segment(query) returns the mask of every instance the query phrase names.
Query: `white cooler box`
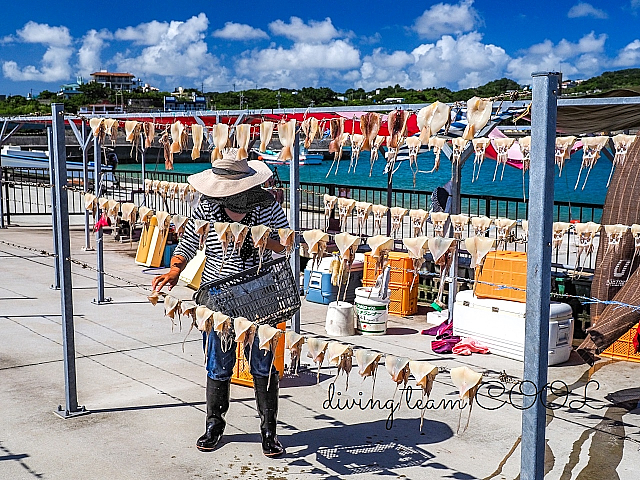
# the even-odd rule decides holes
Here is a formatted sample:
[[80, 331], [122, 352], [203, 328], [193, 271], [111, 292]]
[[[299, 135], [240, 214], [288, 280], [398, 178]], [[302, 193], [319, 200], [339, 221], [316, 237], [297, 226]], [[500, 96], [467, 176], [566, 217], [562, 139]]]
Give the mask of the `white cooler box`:
[[[453, 319], [453, 326], [454, 334], [463, 337], [472, 337], [490, 348], [491, 353], [509, 358], [523, 361], [524, 357], [525, 322], [526, 303], [503, 300], [478, 298], [474, 296], [472, 290], [460, 291], [456, 296]], [[568, 360], [572, 349], [573, 333], [574, 325], [571, 307], [563, 303], [551, 302], [550, 310], [548, 365], [553, 365], [562, 363]]]

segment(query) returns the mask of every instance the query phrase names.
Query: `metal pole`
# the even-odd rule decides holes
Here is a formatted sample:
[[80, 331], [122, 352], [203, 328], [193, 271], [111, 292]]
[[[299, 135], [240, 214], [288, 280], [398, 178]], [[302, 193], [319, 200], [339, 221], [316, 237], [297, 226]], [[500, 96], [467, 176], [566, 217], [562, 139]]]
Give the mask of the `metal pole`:
[[[86, 192], [88, 190], [89, 180], [88, 150], [88, 142], [86, 128], [87, 126], [85, 120], [82, 120], [81, 125], [82, 133], [81, 140], [81, 144], [83, 163], [83, 185]], [[85, 209], [84, 216], [85, 244], [84, 251], [92, 251], [91, 242], [90, 215], [92, 213]]]
[[[461, 207], [461, 178], [462, 160], [452, 164], [450, 211], [450, 215], [456, 215], [460, 213]], [[453, 322], [453, 315], [456, 293], [457, 295], [457, 285], [458, 263], [459, 259], [458, 250], [453, 254], [453, 258], [449, 273], [450, 279], [448, 295], [448, 319]], [[450, 225], [450, 236], [453, 237], [453, 226]]]
[[545, 401], [547, 378], [551, 276], [552, 232], [554, 188], [554, 157], [557, 110], [557, 96], [560, 78], [560, 73], [533, 73], [532, 102], [531, 158], [529, 192], [529, 218], [539, 219], [530, 223], [529, 229], [525, 333], [523, 403], [521, 457], [521, 480], [543, 480], [544, 476], [546, 414]]
[[[142, 205], [146, 206], [146, 193], [144, 193], [146, 190], [145, 186], [146, 170], [146, 156], [145, 139], [141, 132], [140, 136], [141, 164], [141, 178], [142, 180], [141, 187], [143, 191], [143, 201]], [[131, 235], [133, 235], [133, 226], [130, 227]]]
[[[4, 217], [5, 213], [4, 212], [3, 185], [2, 186], [3, 181], [4, 169], [2, 169], [1, 156], [0, 154], [0, 229], [4, 229], [7, 228]], [[2, 127], [0, 131], [0, 147], [2, 147], [3, 143], [4, 134], [7, 126], [7, 121], [4, 121]]]
[[[104, 292], [104, 270], [103, 247], [103, 235], [102, 226], [95, 231], [96, 239], [96, 253], [97, 263], [96, 267], [98, 272], [97, 275], [97, 298], [92, 302], [99, 305], [107, 302], [111, 299], [105, 299]], [[99, 140], [97, 137], [94, 137], [94, 189], [96, 197], [100, 197], [101, 191], [101, 182], [102, 178], [101, 171], [101, 156]], [[97, 211], [97, 219], [101, 218], [102, 210], [98, 204]]]
[[[54, 147], [52, 127], [47, 127], [47, 137], [49, 156], [50, 182], [54, 187], [51, 191], [52, 219], [53, 245], [55, 252], [58, 252], [59, 248], [58, 235], [59, 227], [58, 229], [57, 212], [58, 211], [57, 204], [57, 196], [54, 189], [57, 187], [56, 174], [56, 170], [57, 166], [55, 157], [56, 151]], [[56, 256], [54, 263], [54, 282], [51, 286], [52, 289], [60, 290], [60, 256]], [[46, 191], [44, 194], [46, 199]]]
[[65, 133], [63, 104], [52, 104], [52, 133], [53, 139], [52, 146], [54, 151], [53, 158], [55, 165], [55, 180], [52, 194], [56, 197], [56, 213], [58, 228], [57, 234], [58, 238], [57, 259], [60, 265], [61, 301], [65, 386], [65, 407], [59, 406], [56, 413], [65, 419], [78, 414], [86, 413], [84, 407], [78, 407], [76, 383], [75, 352], [72, 288], [70, 253], [69, 223], [67, 182]]
[[[89, 179], [88, 154], [87, 148], [88, 149], [86, 126], [85, 120], [82, 120], [81, 126], [82, 132], [81, 141], [81, 145], [83, 161], [83, 181], [84, 189], [88, 191]], [[90, 217], [90, 212], [85, 209], [84, 219], [85, 237], [85, 244], [84, 251], [92, 251], [91, 242]]]
[[[293, 253], [290, 258], [290, 264], [293, 271], [295, 280], [299, 283], [300, 269], [300, 256], [298, 236], [298, 232], [300, 232], [300, 195], [299, 191], [300, 187], [299, 156], [300, 158], [300, 137], [299, 130], [296, 130], [293, 153], [293, 159], [290, 163], [290, 183], [289, 214], [290, 227], [295, 233], [295, 247]], [[296, 312], [291, 321], [291, 326], [295, 332], [300, 333], [300, 311]]]
[[392, 170], [390, 169], [388, 173], [387, 194], [387, 205], [388, 209], [387, 216], [387, 227], [386, 236], [390, 236], [392, 227], [391, 220], [392, 197], [393, 195], [393, 183]]

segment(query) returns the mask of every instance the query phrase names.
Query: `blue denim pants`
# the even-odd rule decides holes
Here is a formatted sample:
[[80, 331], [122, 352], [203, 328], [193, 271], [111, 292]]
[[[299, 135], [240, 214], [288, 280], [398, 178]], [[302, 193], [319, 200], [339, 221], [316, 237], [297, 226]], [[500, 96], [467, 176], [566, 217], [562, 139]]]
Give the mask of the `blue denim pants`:
[[[221, 346], [221, 341], [218, 335], [213, 331], [209, 334], [208, 345], [207, 344], [207, 334], [203, 331], [203, 349], [208, 347], [208, 353], [205, 349], [207, 374], [212, 380], [226, 381], [230, 379], [232, 375], [236, 360], [237, 343], [234, 341], [228, 351], [223, 352]], [[270, 351], [265, 354], [265, 350], [260, 350], [258, 336], [256, 333], [251, 350], [251, 354], [249, 358], [250, 349], [248, 345], [245, 349], [244, 354], [250, 366], [250, 373], [255, 377], [268, 377], [271, 369], [271, 373], [278, 372], [274, 364], [272, 368], [273, 355]]]

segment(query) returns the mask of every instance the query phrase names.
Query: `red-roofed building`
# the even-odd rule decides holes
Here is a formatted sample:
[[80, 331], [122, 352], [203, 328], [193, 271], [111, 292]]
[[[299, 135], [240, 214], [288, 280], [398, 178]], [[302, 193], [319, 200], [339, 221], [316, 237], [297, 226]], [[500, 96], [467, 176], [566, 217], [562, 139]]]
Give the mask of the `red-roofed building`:
[[138, 86], [139, 80], [135, 78], [135, 76], [129, 73], [119, 73], [109, 72], [104, 70], [90, 74], [92, 81], [101, 84], [108, 88], [121, 91], [131, 91]]

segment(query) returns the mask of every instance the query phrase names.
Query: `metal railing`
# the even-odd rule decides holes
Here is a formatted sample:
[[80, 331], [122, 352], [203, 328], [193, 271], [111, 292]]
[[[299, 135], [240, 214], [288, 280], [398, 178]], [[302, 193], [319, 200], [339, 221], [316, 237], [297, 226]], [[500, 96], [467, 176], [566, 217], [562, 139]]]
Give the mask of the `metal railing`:
[[[45, 186], [49, 184], [49, 170], [45, 169], [3, 167], [3, 172], [7, 221], [13, 215], [51, 215], [51, 190]], [[300, 223], [303, 230], [327, 227], [323, 198], [325, 194], [378, 204], [387, 205], [387, 190], [383, 188], [306, 182], [301, 184]], [[131, 202], [173, 214], [190, 215], [192, 209], [187, 203], [175, 198], [163, 198], [158, 194], [144, 194], [144, 181], [139, 171], [119, 171], [104, 175], [100, 195], [123, 202]], [[528, 204], [520, 199], [504, 197], [462, 194], [461, 199], [461, 213], [471, 216], [484, 215], [494, 218], [499, 216], [515, 219], [527, 219]], [[557, 201], [554, 205], [554, 221], [600, 222], [603, 205], [595, 204], [563, 202]], [[390, 205], [410, 209], [430, 209], [432, 192], [406, 189], [393, 189]], [[335, 231], [341, 230], [366, 236], [374, 235], [374, 225], [372, 216], [360, 227], [355, 211], [347, 217], [345, 225], [340, 226], [337, 209], [332, 212], [329, 222], [329, 229]], [[572, 234], [568, 235], [554, 258], [557, 264], [569, 264], [575, 249]], [[146, 172], [146, 179], [183, 183], [187, 181], [188, 173], [152, 172]], [[68, 170], [69, 184], [83, 191], [94, 191], [93, 180], [91, 176], [86, 189], [81, 170]], [[69, 215], [84, 215], [84, 203], [80, 191], [69, 191]], [[413, 235], [413, 229], [406, 217], [399, 230], [394, 236], [397, 240]], [[284, 203], [283, 208], [288, 212], [289, 184], [282, 181]], [[526, 243], [510, 242], [505, 247], [510, 250], [526, 250]], [[591, 255], [585, 262], [585, 269], [592, 269], [595, 264], [595, 255]], [[513, 238], [523, 237], [522, 227], [519, 223], [515, 228]], [[424, 235], [433, 235], [433, 226], [427, 222], [424, 229]], [[386, 220], [382, 221], [382, 233], [386, 233]], [[470, 224], [467, 229], [467, 235], [472, 235]], [[399, 240], [396, 245], [401, 248]]]

